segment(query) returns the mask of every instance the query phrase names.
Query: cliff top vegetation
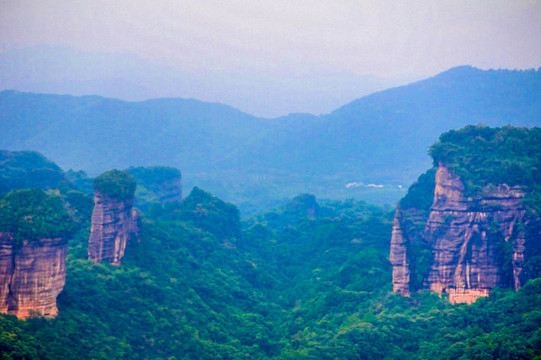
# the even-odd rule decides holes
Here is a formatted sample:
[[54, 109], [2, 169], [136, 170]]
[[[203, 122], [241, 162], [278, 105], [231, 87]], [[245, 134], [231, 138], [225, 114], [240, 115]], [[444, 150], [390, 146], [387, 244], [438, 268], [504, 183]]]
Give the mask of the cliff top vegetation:
[[458, 130], [452, 130], [441, 135], [439, 141], [432, 145], [429, 151], [436, 167], [439, 162], [445, 163], [452, 171], [461, 176], [468, 190], [474, 192], [489, 184], [530, 185], [537, 183], [541, 180], [541, 128], [519, 128], [508, 126], [497, 128], [491, 128], [486, 126], [478, 125], [476, 126], [467, 126]]
[[429, 151], [436, 167], [439, 162], [445, 163], [451, 170], [463, 179], [467, 196], [475, 196], [483, 189], [493, 184], [506, 184], [512, 186], [521, 186], [527, 189], [528, 195], [526, 199], [527, 204], [539, 214], [541, 214], [541, 155], [541, 128], [519, 128], [508, 126], [493, 128], [481, 125], [467, 126], [458, 130], [452, 130], [441, 135], [439, 141], [432, 145]]
[[95, 179], [93, 183], [94, 189], [98, 190], [101, 193], [116, 198], [127, 200], [133, 198], [136, 186], [136, 182], [133, 176], [123, 171], [115, 170], [111, 170], [102, 174]]
[[35, 240], [43, 238], [50, 238], [65, 237], [74, 231], [75, 227], [74, 223], [63, 206], [61, 199], [56, 196], [46, 194], [43, 190], [36, 189], [28, 190], [17, 190], [6, 193], [0, 199], [0, 231], [12, 233], [16, 241], [29, 240]]
[[401, 199], [399, 204], [401, 208], [416, 208], [420, 210], [428, 211], [432, 204], [435, 185], [435, 168], [432, 168], [420, 176], [416, 182], [411, 185], [405, 197]]
[[130, 167], [125, 171], [132, 175], [139, 180], [138, 181], [151, 184], [154, 183], [159, 183], [173, 179], [181, 177], [181, 173], [179, 169], [173, 167], [161, 166], [151, 166], [149, 167]]

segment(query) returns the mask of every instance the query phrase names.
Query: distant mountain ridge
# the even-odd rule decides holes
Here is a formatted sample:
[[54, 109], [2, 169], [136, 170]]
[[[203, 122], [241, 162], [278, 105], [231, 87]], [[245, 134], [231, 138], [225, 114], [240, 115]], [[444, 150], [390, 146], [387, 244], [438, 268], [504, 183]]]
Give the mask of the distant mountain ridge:
[[[124, 168], [131, 166], [165, 165], [180, 168], [187, 188], [196, 183], [227, 200], [236, 202], [244, 210], [276, 203], [282, 199], [306, 192], [316, 193], [320, 198], [354, 196], [371, 201], [394, 202], [405, 193], [396, 186], [410, 184], [430, 163], [426, 150], [442, 132], [469, 124], [482, 123], [491, 126], [509, 125], [530, 127], [541, 126], [541, 70], [481, 70], [466, 65], [448, 70], [434, 77], [360, 98], [326, 115], [292, 114], [275, 119], [258, 118], [225, 105], [182, 99], [158, 99], [139, 102], [129, 102], [93, 96], [80, 97], [23, 93], [12, 91], [0, 91], [0, 119], [2, 130], [0, 148], [11, 150], [36, 150], [55, 160], [63, 168], [82, 169], [94, 174], [113, 167]], [[388, 185], [388, 189], [376, 190], [362, 186], [354, 189], [344, 187], [350, 181]]]
[[228, 104], [247, 112], [266, 117], [280, 116], [288, 111], [326, 113], [358, 97], [394, 86], [410, 82], [403, 78], [382, 78], [372, 75], [361, 75], [349, 72], [313, 73], [294, 78], [281, 72], [252, 74], [241, 71], [226, 73], [218, 71], [204, 73], [187, 68], [176, 62], [172, 63], [145, 59], [131, 52], [88, 52], [69, 47], [50, 45], [38, 45], [24, 48], [0, 50], [0, 90], [14, 89], [26, 92], [78, 95], [95, 95], [132, 101], [140, 101], [153, 98], [174, 97], [191, 97], [201, 100]]

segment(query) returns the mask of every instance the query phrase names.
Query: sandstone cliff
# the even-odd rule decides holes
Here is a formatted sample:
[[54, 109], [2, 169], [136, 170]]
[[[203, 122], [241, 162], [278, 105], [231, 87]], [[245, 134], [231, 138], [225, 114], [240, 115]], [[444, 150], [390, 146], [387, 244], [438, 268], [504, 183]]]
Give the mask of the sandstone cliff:
[[65, 262], [67, 246], [67, 240], [75, 229], [75, 225], [66, 210], [60, 198], [53, 195], [49, 195], [38, 189], [12, 191], [3, 195], [0, 199], [0, 312], [15, 315], [20, 318], [25, 318], [35, 314], [46, 316], [53, 316], [57, 315], [56, 299], [65, 284], [66, 270]]
[[21, 245], [17, 246], [11, 233], [0, 233], [0, 312], [14, 315], [20, 318], [26, 318], [32, 315], [37, 314], [49, 317], [56, 316], [58, 312], [56, 304], [56, 298], [62, 290], [65, 284], [66, 270], [65, 260], [67, 243], [63, 238], [42, 239], [31, 241], [23, 241]]
[[394, 219], [390, 255], [390, 260], [393, 267], [393, 288], [395, 292], [407, 295], [413, 290], [428, 289], [438, 293], [449, 293], [449, 300], [453, 303], [462, 302], [471, 303], [481, 296], [488, 296], [490, 290], [496, 286], [510, 286], [516, 289], [521, 286], [521, 273], [523, 268], [526, 237], [525, 229], [528, 223], [525, 208], [522, 201], [525, 195], [519, 187], [512, 187], [502, 184], [485, 189], [475, 198], [466, 197], [463, 184], [460, 178], [452, 173], [444, 164], [440, 163], [436, 172], [435, 179], [434, 200], [428, 213], [414, 208], [398, 208]]
[[133, 167], [126, 170], [127, 173], [133, 176], [137, 183], [137, 187], [135, 205], [140, 209], [148, 210], [152, 203], [160, 202], [162, 204], [167, 202], [182, 201], [182, 176], [180, 170], [172, 167], [158, 166], [152, 166], [150, 167]]
[[94, 203], [95, 201], [91, 222], [91, 232], [88, 247], [88, 253], [89, 259], [98, 262], [106, 261], [115, 265], [120, 265], [127, 244], [130, 238], [137, 234], [138, 230], [138, 214], [132, 209], [133, 203], [133, 197], [130, 199], [124, 199], [103, 194], [99, 191], [95, 189]]
[[393, 226], [390, 251], [390, 261], [393, 267], [393, 291], [403, 295], [410, 295], [411, 269], [410, 260], [411, 254], [411, 247], [422, 242], [422, 231], [420, 231], [426, 222], [426, 218], [422, 211], [413, 208], [405, 209], [398, 208], [393, 222]]
[[166, 202], [178, 201], [182, 201], [182, 190], [181, 179], [180, 174], [179, 176], [164, 180], [164, 181], [155, 185], [156, 189], [155, 191], [158, 196], [159, 194], [159, 200], [162, 204]]

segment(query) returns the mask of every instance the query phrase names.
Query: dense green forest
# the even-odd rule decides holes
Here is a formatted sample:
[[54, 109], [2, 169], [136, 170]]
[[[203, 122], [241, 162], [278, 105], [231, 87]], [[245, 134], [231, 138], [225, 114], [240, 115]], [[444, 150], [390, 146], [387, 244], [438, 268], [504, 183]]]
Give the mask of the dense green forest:
[[2, 150], [0, 152], [0, 194], [15, 189], [31, 188], [50, 189], [69, 188], [74, 186], [67, 179], [62, 169], [39, 153], [28, 151], [18, 151], [14, 152]]
[[50, 195], [39, 189], [30, 189], [28, 190], [15, 190], [5, 194], [0, 197], [0, 232], [8, 232], [14, 234], [15, 240], [19, 242], [23, 240], [35, 240], [43, 238], [49, 238], [66, 237], [76, 230], [74, 222], [64, 207], [60, 198], [56, 196]]
[[59, 317], [49, 320], [38, 317], [24, 322], [7, 315], [0, 316], [0, 348], [5, 359], [402, 359], [532, 359], [541, 354], [541, 280], [531, 281], [517, 292], [501, 289], [472, 305], [452, 305], [432, 294], [421, 293], [405, 298], [391, 293], [390, 266], [387, 261], [392, 212], [352, 200], [318, 205], [320, 214], [306, 214], [306, 205], [314, 205], [313, 197], [301, 196], [269, 216], [272, 221], [240, 221], [236, 208], [199, 189], [195, 189], [184, 202], [155, 206], [143, 222], [140, 240], [129, 244], [121, 267], [86, 261], [88, 227], [82, 227], [69, 243], [68, 274], [65, 288], [58, 299]]
[[[68, 245], [66, 286], [58, 298], [59, 315], [53, 319], [35, 318], [25, 321], [0, 314], [0, 359], [376, 359], [382, 360], [399, 359], [541, 359], [541, 278], [532, 279], [517, 291], [498, 288], [472, 305], [451, 305], [446, 299], [427, 292], [414, 293], [410, 298], [392, 294], [391, 269], [388, 258], [394, 209], [368, 204], [360, 200], [323, 201], [310, 194], [301, 194], [279, 208], [246, 218], [241, 218], [239, 208], [196, 186], [182, 202], [150, 203], [142, 218], [139, 237], [129, 243], [121, 267], [87, 261], [87, 249], [92, 203], [89, 196], [71, 186], [61, 190], [48, 189], [49, 196], [40, 190], [10, 192], [5, 195], [0, 205], [11, 204], [11, 197], [26, 194], [56, 202], [62, 201], [68, 213], [75, 217], [77, 225]], [[514, 169], [524, 169], [525, 173], [502, 172], [501, 176], [518, 176], [517, 185], [533, 187], [540, 182], [535, 160], [539, 150], [539, 129], [468, 127], [459, 131], [444, 134], [431, 149], [435, 161], [445, 161], [467, 181], [490, 170], [490, 161], [482, 169], [464, 164], [480, 150], [479, 143], [485, 144], [484, 151], [509, 158], [513, 165], [501, 164]], [[400, 206], [418, 205], [424, 209], [430, 206], [426, 190], [434, 188], [433, 169], [420, 177]], [[117, 185], [132, 192], [132, 179], [122, 178]], [[499, 154], [501, 135], [514, 151], [503, 150]]]
[[117, 198], [125, 200], [132, 199], [134, 195], [136, 187], [136, 181], [131, 175], [123, 171], [115, 170], [110, 170], [96, 177], [93, 182], [93, 187], [102, 194], [115, 198]]

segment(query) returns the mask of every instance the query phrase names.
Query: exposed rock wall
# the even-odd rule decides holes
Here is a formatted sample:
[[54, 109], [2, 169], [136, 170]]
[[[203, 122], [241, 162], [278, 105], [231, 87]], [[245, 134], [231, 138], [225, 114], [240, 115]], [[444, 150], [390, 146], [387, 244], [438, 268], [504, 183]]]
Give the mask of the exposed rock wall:
[[393, 222], [393, 226], [390, 251], [390, 261], [393, 267], [393, 291], [406, 296], [410, 294], [411, 269], [410, 268], [410, 245], [424, 241], [422, 238], [424, 225], [426, 221], [426, 216], [423, 212], [413, 208], [405, 209], [398, 208]]
[[459, 177], [453, 174], [441, 163], [436, 171], [436, 184], [434, 192], [434, 200], [423, 230], [409, 224], [422, 222], [424, 218], [412, 209], [398, 209], [395, 217], [391, 244], [390, 259], [393, 266], [393, 288], [395, 292], [407, 295], [411, 290], [411, 246], [417, 242], [422, 241], [431, 249], [432, 255], [431, 267], [422, 287], [438, 293], [449, 293], [450, 302], [460, 302], [471, 303], [481, 296], [488, 296], [490, 290], [496, 286], [510, 286], [516, 289], [521, 286], [520, 276], [524, 262], [526, 211], [522, 203], [525, 194], [521, 189], [502, 185], [493, 186], [474, 199], [465, 196], [463, 183]]
[[138, 214], [132, 209], [133, 203], [133, 198], [126, 200], [105, 195], [95, 189], [94, 203], [95, 201], [91, 222], [91, 232], [89, 240], [88, 251], [89, 259], [98, 262], [106, 261], [114, 265], [120, 265], [127, 243], [130, 238], [138, 233]]
[[167, 180], [161, 183], [156, 185], [157, 189], [156, 193], [160, 196], [159, 200], [162, 204], [166, 202], [178, 201], [182, 201], [182, 190], [181, 177], [176, 177]]
[[34, 314], [38, 314], [49, 317], [57, 316], [58, 310], [56, 304], [56, 298], [62, 290], [65, 284], [66, 270], [65, 260], [67, 247], [67, 241], [61, 238], [49, 239], [42, 239], [34, 241], [24, 241], [20, 247], [15, 246], [12, 235], [8, 233], [0, 233], [0, 312], [14, 315], [20, 318], [26, 318]]

